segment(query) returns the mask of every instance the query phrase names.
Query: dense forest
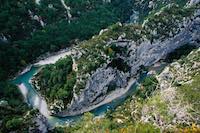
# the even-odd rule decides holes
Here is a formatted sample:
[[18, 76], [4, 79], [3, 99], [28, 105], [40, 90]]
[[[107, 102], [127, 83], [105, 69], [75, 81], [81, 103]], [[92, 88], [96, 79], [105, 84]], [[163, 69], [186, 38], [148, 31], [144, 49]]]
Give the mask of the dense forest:
[[39, 81], [39, 82], [35, 85], [40, 87], [40, 91], [43, 96], [44, 94], [46, 99], [47, 97], [47, 101], [50, 102], [50, 103], [55, 101], [55, 100], [59, 101], [64, 101], [64, 103], [69, 103], [67, 102], [71, 101], [73, 94], [73, 88], [76, 81], [76, 73], [72, 70], [72, 66], [73, 62], [71, 57], [67, 57], [63, 59], [61, 59], [54, 64], [56, 65], [48, 65], [43, 68], [36, 76], [36, 80]]
[[1, 12], [0, 13], [0, 57], [0, 81], [7, 78], [18, 71], [25, 66], [34, 60], [40, 55], [49, 52], [57, 51], [62, 48], [68, 47], [80, 40], [88, 39], [93, 35], [97, 33], [102, 29], [118, 21], [126, 21], [129, 17], [132, 11], [131, 7], [132, 2], [128, 0], [113, 0], [111, 3], [100, 0], [65, 0], [64, 2], [71, 8], [70, 12], [72, 17], [70, 19], [67, 14], [67, 11], [60, 1], [49, 0], [49, 1], [42, 0], [39, 4], [36, 4], [35, 1], [14, 0], [12, 1], [2, 0], [0, 7]]

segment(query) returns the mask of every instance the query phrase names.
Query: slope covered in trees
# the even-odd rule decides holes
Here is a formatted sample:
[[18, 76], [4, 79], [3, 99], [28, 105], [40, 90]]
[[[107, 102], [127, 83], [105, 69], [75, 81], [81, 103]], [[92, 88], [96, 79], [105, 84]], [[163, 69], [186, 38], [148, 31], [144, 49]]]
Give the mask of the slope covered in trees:
[[0, 96], [1, 94], [0, 103], [0, 132], [3, 133], [16, 131], [14, 132], [27, 132], [32, 130], [30, 129], [34, 129], [31, 131], [35, 132], [39, 131], [35, 122], [35, 119], [38, 114], [38, 111], [31, 109], [24, 101], [23, 97], [21, 93], [17, 87], [13, 85], [10, 85], [10, 83], [0, 82]]
[[[57, 61], [55, 65], [48, 65], [46, 66], [37, 74], [35, 79], [34, 80], [37, 87], [38, 85], [39, 87], [39, 89], [42, 95], [45, 95], [45, 97], [49, 103], [52, 103], [56, 101], [61, 101], [61, 105], [64, 101], [64, 104], [70, 102], [73, 96], [73, 89], [74, 85], [76, 82], [76, 74], [72, 69], [73, 62], [71, 57], [67, 57], [58, 61]], [[36, 82], [35, 80], [39, 81], [40, 82]]]
[[15, 73], [22, 67], [26, 66], [40, 55], [49, 52], [57, 51], [62, 48], [70, 46], [80, 40], [88, 39], [93, 35], [97, 33], [103, 28], [118, 21], [125, 21], [129, 16], [132, 11], [131, 2], [128, 0], [114, 0], [110, 3], [111, 2], [105, 2], [101, 0], [87, 0], [89, 1], [81, 0], [64, 0], [65, 4], [71, 8], [70, 12], [72, 17], [70, 18], [68, 17], [67, 12], [61, 1], [57, 1], [51, 0], [47, 1], [45, 0], [41, 0], [39, 4], [36, 4], [35, 1], [14, 0], [12, 1], [2, 0], [0, 7], [0, 28], [0, 70], [1, 74], [0, 77], [0, 81]]

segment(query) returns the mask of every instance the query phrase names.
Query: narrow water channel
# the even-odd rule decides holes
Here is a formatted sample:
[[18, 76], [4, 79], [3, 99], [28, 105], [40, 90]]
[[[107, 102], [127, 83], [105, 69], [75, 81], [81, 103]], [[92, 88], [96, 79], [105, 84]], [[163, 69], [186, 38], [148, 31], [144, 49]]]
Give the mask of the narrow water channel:
[[[46, 117], [48, 121], [51, 126], [60, 125], [72, 122], [74, 122], [79, 119], [80, 119], [82, 115], [73, 116], [62, 118], [50, 116], [48, 113], [48, 109], [45, 100], [42, 98], [41, 98], [39, 94], [31, 84], [30, 81], [31, 79], [34, 75], [38, 71], [39, 67], [33, 66], [30, 70], [15, 78], [12, 82], [17, 85], [20, 89], [24, 96], [25, 100], [31, 107], [36, 108], [40, 111], [40, 113]], [[137, 83], [134, 83], [126, 94], [114, 100], [110, 103], [103, 105], [91, 111], [95, 116], [100, 116], [104, 114], [109, 110], [113, 110], [118, 106], [122, 104], [129, 96], [133, 95], [135, 88], [136, 90]], [[143, 80], [146, 76], [146, 73], [145, 73], [141, 75], [139, 80], [137, 81], [139, 82]]]

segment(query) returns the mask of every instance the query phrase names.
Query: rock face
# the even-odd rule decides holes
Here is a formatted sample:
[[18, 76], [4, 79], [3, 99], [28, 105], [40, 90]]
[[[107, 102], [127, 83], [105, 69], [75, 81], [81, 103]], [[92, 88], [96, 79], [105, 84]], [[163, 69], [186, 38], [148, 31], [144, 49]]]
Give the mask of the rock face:
[[34, 132], [43, 133], [47, 133], [48, 131], [49, 126], [47, 120], [44, 116], [40, 115], [37, 115], [33, 120], [33, 121], [35, 125], [34, 126], [30, 126], [29, 128], [29, 132]]
[[173, 51], [179, 47], [184, 45], [186, 44], [197, 45], [199, 48], [199, 44], [194, 42], [199, 41], [200, 35], [200, 10], [197, 10], [195, 14], [194, 19], [191, 21], [190, 19], [186, 27], [178, 34], [174, 37], [163, 41], [162, 42], [158, 40], [158, 41], [151, 44], [149, 41], [142, 42], [139, 46], [137, 46], [133, 44], [130, 49], [132, 49], [132, 52], [130, 57], [129, 58], [129, 65], [132, 67], [131, 72], [132, 75], [136, 74], [136, 73], [140, 66], [150, 66], [155, 63], [161, 59], [166, 58], [164, 57], [168, 55], [167, 54]]
[[[150, 66], [167, 56], [167, 54], [173, 51], [179, 47], [187, 44], [196, 45], [200, 45], [195, 41], [199, 41], [200, 35], [200, 10], [197, 10], [192, 20], [188, 20], [185, 28], [180, 31], [177, 35], [172, 38], [161, 41], [157, 40], [157, 41], [152, 43], [149, 41], [143, 41], [140, 45], [136, 45], [134, 41], [126, 43], [127, 47], [128, 45], [129, 56], [125, 58], [131, 68], [131, 70], [128, 74], [124, 74], [124, 73], [114, 69], [105, 67], [99, 69], [92, 75], [87, 83], [85, 90], [82, 93], [76, 100], [74, 100], [67, 110], [59, 113], [57, 115], [62, 117], [65, 116], [75, 115], [83, 113], [90, 110], [89, 107], [96, 105], [105, 99], [106, 95], [111, 92], [108, 91], [108, 86], [114, 84], [117, 89], [114, 90], [122, 89], [127, 86], [128, 80], [127, 80], [130, 75], [132, 77], [137, 75], [138, 70], [140, 70], [142, 66]], [[115, 43], [121, 44], [121, 39], [118, 43], [117, 40]]]
[[78, 97], [78, 99], [73, 102], [69, 108], [65, 113], [65, 114], [74, 115], [80, 114], [85, 112], [89, 110], [86, 108], [90, 108], [90, 107], [99, 103], [104, 100], [104, 99], [109, 92], [111, 87], [108, 86], [114, 86], [115, 88], [115, 90], [123, 88], [126, 86], [127, 86], [127, 76], [123, 73], [118, 70], [114, 69], [109, 67], [110, 68], [101, 68], [99, 69], [92, 75], [87, 83], [86, 87], [82, 94]]
[[129, 19], [129, 23], [138, 23], [139, 17], [139, 12], [138, 12], [134, 10], [133, 11], [133, 12]]
[[194, 5], [200, 3], [200, 0], [190, 0], [189, 5]]
[[[109, 68], [107, 69], [101, 69], [99, 70], [93, 75], [92, 76], [88, 83], [86, 87], [86, 91], [84, 91], [83, 96], [80, 96], [84, 98], [79, 101], [83, 102], [81, 101], [86, 101], [86, 104], [94, 102], [94, 104], [100, 102], [107, 92], [108, 90], [108, 85], [110, 85], [112, 83], [116, 85], [116, 87], [120, 87], [121, 88], [126, 86], [127, 85], [126, 76], [118, 71], [119, 70], [114, 70], [113, 68]], [[103, 95], [103, 97], [100, 96]]]

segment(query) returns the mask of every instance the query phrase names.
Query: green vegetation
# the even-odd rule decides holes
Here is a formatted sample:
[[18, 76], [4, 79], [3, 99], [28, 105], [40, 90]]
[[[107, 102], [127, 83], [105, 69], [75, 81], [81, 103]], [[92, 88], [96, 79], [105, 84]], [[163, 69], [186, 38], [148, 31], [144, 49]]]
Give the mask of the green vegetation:
[[179, 8], [181, 7], [175, 4], [171, 4], [164, 7], [158, 12], [153, 15], [151, 15], [145, 20], [143, 24], [145, 29], [146, 34], [145, 32], [147, 38], [152, 41], [156, 39], [158, 39], [163, 40], [163, 39], [172, 37], [177, 34], [180, 30], [179, 31], [179, 27], [184, 17], [189, 17], [195, 11], [193, 10], [197, 7], [193, 7], [185, 8], [187, 7]]
[[[138, 90], [135, 96], [136, 98], [132, 99], [132, 98], [128, 99], [124, 104], [118, 107], [115, 111], [107, 113], [105, 118], [96, 118], [95, 120], [93, 115], [89, 113], [86, 113], [82, 119], [74, 125], [61, 127], [57, 127], [51, 132], [62, 133], [91, 133], [95, 132], [99, 133], [102, 132], [117, 133], [121, 133], [125, 132], [130, 133], [147, 133], [145, 132], [154, 133], [159, 133], [160, 129], [156, 127], [149, 123], [144, 123], [138, 122], [139, 116], [135, 116], [137, 115], [131, 111], [133, 111], [133, 106], [137, 108], [139, 113], [141, 108], [144, 103], [145, 99], [143, 99], [143, 96], [139, 95], [146, 89], [147, 92], [151, 90], [148, 90], [156, 87], [157, 81], [152, 75], [151, 77], [148, 77], [140, 84], [144, 86], [143, 90], [139, 89]], [[159, 106], [162, 105], [160, 102]], [[138, 100], [142, 98], [143, 100]], [[164, 109], [163, 107], [163, 111], [165, 111]]]
[[[185, 17], [189, 17], [192, 13], [194, 8], [178, 8], [178, 5], [172, 4], [165, 7], [157, 14], [152, 16], [145, 22], [143, 27], [140, 25], [125, 24], [123, 25], [119, 23], [112, 25], [105, 30], [99, 35], [93, 36], [93, 38], [87, 41], [84, 41], [78, 44], [80, 45], [75, 47], [76, 54], [80, 54], [82, 56], [74, 56], [74, 60], [77, 65], [76, 79], [76, 83], [73, 84], [75, 93], [79, 94], [83, 88], [84, 89], [89, 77], [100, 67], [107, 63], [109, 61], [108, 67], [116, 68], [121, 71], [128, 72], [131, 68], [127, 65], [126, 61], [120, 58], [117, 58], [118, 55], [121, 55], [125, 57], [128, 56], [127, 48], [118, 46], [114, 43], [109, 44], [110, 40], [116, 40], [123, 35], [123, 38], [130, 40], [134, 40], [136, 43], [140, 43], [141, 39], [142, 41], [144, 37], [155, 37], [155, 34], [151, 33], [150, 29], [160, 30], [160, 32], [157, 37], [162, 39], [168, 36], [162, 30], [173, 28], [177, 29], [178, 22], [176, 21], [181, 21]], [[70, 102], [72, 95], [72, 93], [65, 93], [68, 92], [72, 92], [72, 88], [67, 91], [63, 93], [57, 89], [54, 90], [53, 88], [63, 88], [65, 83], [66, 82], [53, 82], [46, 77], [49, 82], [45, 82], [46, 86], [42, 85], [42, 88], [51, 88], [46, 95], [45, 91], [41, 94], [45, 95], [51, 99], [60, 99]], [[145, 99], [153, 94], [150, 93], [155, 90], [156, 84], [156, 80], [149, 78], [145, 82], [143, 87], [150, 86], [151, 82], [155, 82], [151, 87], [147, 87], [144, 91], [137, 92], [140, 97]], [[59, 75], [62, 75], [62, 69], [57, 68]], [[166, 21], [173, 21], [171, 25], [166, 25]], [[109, 90], [113, 90], [116, 86], [109, 86]], [[157, 22], [165, 27], [160, 26], [156, 27], [157, 26]], [[177, 24], [173, 25], [174, 20]], [[39, 79], [40, 83], [42, 82], [41, 79]], [[62, 97], [67, 94], [65, 98]], [[153, 81], [147, 81], [151, 79]], [[65, 99], [67, 96], [69, 99]], [[51, 73], [51, 71], [48, 72]]]
[[[189, 84], [182, 85], [179, 87], [178, 88], [178, 92], [179, 90], [181, 94], [184, 94], [184, 99], [189, 103], [193, 105], [193, 109], [195, 110], [191, 110], [192, 112], [199, 111], [200, 109], [199, 100], [200, 102], [200, 95], [199, 90], [200, 92], [200, 74], [198, 73], [197, 75], [193, 77], [193, 81]], [[196, 115], [198, 114], [193, 114], [197, 117]]]
[[[88, 132], [102, 132], [119, 133], [123, 132], [132, 133], [144, 133], [149, 132], [156, 133], [161, 131], [160, 127], [164, 127], [162, 129], [163, 132], [167, 132], [188, 131], [192, 132], [199, 131], [199, 127], [194, 125], [197, 124], [198, 120], [192, 125], [181, 126], [181, 123], [175, 123], [171, 122], [178, 116], [172, 114], [171, 109], [177, 110], [181, 109], [182, 111], [181, 113], [186, 113], [182, 109], [182, 104], [186, 106], [189, 104], [193, 106], [187, 111], [195, 118], [199, 118], [199, 104], [198, 102], [200, 97], [198, 92], [199, 90], [199, 68], [196, 63], [199, 62], [199, 51], [193, 49], [193, 52], [186, 57], [182, 57], [178, 62], [182, 62], [182, 68], [188, 70], [190, 77], [188, 80], [193, 80], [188, 85], [187, 79], [183, 73], [185, 71], [178, 71], [184, 75], [180, 78], [187, 81], [180, 85], [175, 88], [166, 88], [161, 91], [159, 86], [162, 81], [158, 81], [155, 76], [149, 76], [144, 79], [140, 84], [135, 94], [130, 98], [122, 105], [116, 108], [115, 111], [109, 111], [104, 118], [95, 118], [90, 114], [86, 113], [82, 120], [74, 125], [63, 127], [57, 127], [53, 130], [58, 133], [77, 132], [83, 133]], [[176, 74], [175, 68], [170, 67], [173, 72], [174, 76], [181, 76]], [[174, 128], [165, 127], [165, 123], [166, 125], [171, 124], [173, 127], [173, 123], [174, 124]], [[177, 93], [171, 93], [172, 90], [177, 90]], [[163, 125], [159, 125], [159, 121], [163, 121]], [[143, 122], [142, 118], [148, 121], [147, 122]], [[177, 104], [181, 104], [181, 107], [177, 106]], [[183, 59], [185, 61], [179, 61]], [[170, 89], [170, 91], [164, 91]], [[152, 126], [156, 124], [158, 126]], [[182, 100], [182, 95], [184, 96]]]
[[17, 87], [8, 83], [2, 82], [0, 82], [0, 96], [1, 94], [0, 103], [0, 133], [4, 133], [13, 131], [22, 132], [28, 132], [29, 128], [29, 127], [34, 126], [33, 119], [37, 113], [38, 112], [34, 110], [30, 111], [30, 109], [27, 105], [27, 104], [23, 102], [23, 98]]
[[[24, 112], [27, 108], [26, 104], [23, 103], [23, 98], [19, 91], [19, 89], [15, 86], [6, 82], [0, 82], [0, 90], [1, 100], [4, 100], [8, 102], [9, 106], [14, 108], [17, 107], [19, 108], [17, 108], [18, 110], [16, 111]], [[4, 113], [8, 113], [6, 112], [4, 111]], [[2, 113], [1, 115], [3, 116]], [[16, 100], [15, 98], [16, 96]]]
[[[166, 123], [170, 123], [173, 119], [173, 115], [172, 115], [169, 113], [168, 104], [164, 99], [163, 101], [162, 95], [161, 97], [160, 93], [158, 93], [154, 95], [147, 100], [146, 99], [146, 103], [143, 105], [149, 107], [147, 108], [147, 112], [145, 112], [147, 116], [152, 116], [157, 117], [158, 115], [160, 116], [160, 120], [164, 121]], [[152, 119], [151, 123], [153, 121]]]
[[57, 127], [51, 132], [56, 133], [95, 133], [93, 132], [100, 133], [148, 133], [158, 133], [161, 131], [157, 128], [149, 124], [141, 123], [134, 123], [136, 124], [130, 123], [117, 123], [107, 118], [96, 119], [95, 120], [93, 115], [89, 113], [86, 113], [82, 119], [81, 121], [76, 124], [69, 127]]
[[78, 80], [75, 89], [78, 94], [82, 88], [83, 90], [84, 88], [87, 80], [89, 75], [90, 75], [98, 68], [104, 64], [109, 60], [111, 60], [112, 61], [111, 66], [116, 67], [123, 71], [126, 72], [128, 71], [130, 67], [128, 66], [126, 62], [122, 62], [122, 64], [118, 66], [116, 66], [116, 63], [117, 59], [114, 59], [116, 54], [121, 54], [119, 55], [127, 56], [128, 55], [126, 47], [123, 47], [117, 46], [113, 43], [114, 44], [109, 44], [107, 43], [111, 40], [117, 40], [121, 35], [126, 34], [125, 38], [134, 40], [135, 41], [139, 41], [142, 37], [142, 28], [141, 26], [137, 26], [130, 24], [126, 24], [122, 25], [121, 23], [117, 23], [108, 27], [101, 35], [97, 35], [95, 36], [91, 39], [87, 41], [83, 41], [77, 48], [78, 52], [82, 54], [82, 56], [78, 58], [75, 58], [75, 61], [78, 66], [78, 69], [77, 74], [79, 79]]
[[117, 46], [115, 44], [111, 44], [110, 47], [109, 45], [107, 49], [106, 47], [105, 54], [108, 55], [108, 56], [113, 58], [116, 57], [117, 54], [122, 55], [128, 54], [127, 53], [127, 47]]
[[67, 57], [57, 61], [56, 63], [52, 65], [48, 65], [43, 68], [36, 76], [36, 82], [35, 80], [36, 86], [39, 86], [39, 89], [42, 95], [46, 95], [44, 96], [48, 99], [46, 100], [51, 103], [59, 100], [63, 101], [65, 104], [65, 105], [69, 102], [70, 102], [73, 96], [73, 88], [76, 82], [76, 74], [72, 69], [73, 62], [71, 57]]
[[[57, 127], [52, 131], [57, 133], [78, 132], [82, 133], [91, 132], [100, 132], [119, 133], [124, 132], [131, 133], [135, 132], [136, 133], [147, 133], [145, 132], [155, 133], [160, 132], [160, 129], [152, 125], [156, 123], [155, 119], [159, 119], [165, 123], [171, 123], [175, 116], [169, 113], [169, 109], [170, 105], [161, 94], [160, 90], [156, 90], [160, 82], [153, 76], [149, 76], [142, 81], [133, 97], [128, 99], [124, 104], [116, 108], [116, 110], [112, 112], [108, 112], [105, 118], [98, 118], [94, 119], [94, 117], [90, 114], [86, 113], [82, 120], [74, 125], [63, 127]], [[184, 84], [180, 86], [176, 86], [178, 91], [176, 100], [179, 100], [179, 95], [184, 93], [184, 101], [181, 102], [193, 105], [193, 110], [187, 110], [195, 117], [193, 118], [199, 117], [197, 112], [199, 111], [199, 106], [198, 102], [200, 97], [198, 92], [199, 90], [199, 68], [197, 67], [190, 72], [193, 80], [190, 84]], [[165, 132], [172, 132], [183, 131], [192, 132], [199, 131], [199, 128], [195, 124], [188, 127], [180, 128], [179, 124], [176, 124], [177, 128], [165, 128], [161, 131]], [[194, 52], [188, 56], [181, 59], [185, 61], [185, 65], [190, 68], [194, 65], [196, 61], [199, 61], [198, 51]], [[145, 117], [151, 116], [147, 123], [139, 122], [142, 116]], [[176, 107], [176, 101], [173, 106]], [[170, 92], [165, 92], [168, 93]]]
[[176, 4], [180, 6], [181, 8], [185, 6], [188, 1], [189, 0], [164, 0], [166, 1], [160, 0], [154, 0], [152, 5], [150, 7], [149, 4], [150, 2], [151, 4], [152, 0], [147, 0], [140, 2], [142, 1], [136, 0], [135, 0], [134, 7], [133, 9], [139, 12], [139, 23], [143, 23], [144, 20], [148, 18], [148, 17], [153, 15], [158, 12], [164, 7], [169, 4]]
[[[142, 108], [149, 98], [150, 98], [155, 94], [158, 83], [157, 79], [153, 76], [147, 76], [140, 84], [137, 88], [135, 93], [134, 93], [133, 97], [130, 98], [126, 100], [126, 102], [122, 105], [118, 107], [117, 107], [115, 111], [113, 111], [111, 115], [107, 115], [110, 117], [115, 121], [118, 119], [119, 119], [125, 123], [134, 123], [139, 120], [142, 114], [141, 113]], [[133, 113], [131, 112], [135, 110], [135, 113]]]
[[[199, 50], [194, 50], [186, 57], [179, 60], [177, 61], [180, 63], [181, 67], [188, 70], [189, 71], [185, 71], [180, 80], [177, 80], [174, 85], [175, 86], [177, 87], [177, 91], [181, 94], [179, 95], [183, 95], [183, 99], [187, 102], [186, 103], [192, 106], [189, 110], [189, 111], [192, 115], [195, 118], [199, 118], [199, 114], [200, 106], [199, 102], [200, 100], [200, 96], [199, 92], [200, 88], [200, 71], [199, 67], [200, 55], [200, 50], [198, 49]], [[177, 70], [177, 68], [173, 68], [173, 72], [176, 73], [181, 70]], [[178, 82], [178, 86], [176, 83]], [[199, 124], [198, 122], [195, 124]]]
[[136, 94], [135, 95], [143, 99], [145, 99], [151, 96], [154, 91], [155, 91], [158, 83], [157, 79], [153, 76], [149, 76], [145, 78], [142, 82], [140, 86], [136, 91]]
[[[151, 0], [142, 1], [132, 0], [113, 0], [109, 3], [99, 0], [64, 0], [65, 4], [72, 9], [68, 12], [60, 1], [46, 0], [41, 0], [39, 5], [34, 3], [34, 1], [14, 0], [10, 1], [2, 0], [0, 7], [0, 70], [0, 133], [16, 131], [17, 132], [28, 132], [30, 126], [34, 126], [33, 119], [37, 113], [35, 110], [30, 111], [29, 107], [24, 103], [19, 91], [16, 87], [6, 82], [2, 82], [33, 61], [39, 56], [44, 53], [57, 51], [62, 48], [68, 47], [75, 43], [80, 45], [74, 48], [82, 55], [78, 57], [67, 57], [58, 61], [54, 65], [45, 65], [35, 77], [34, 83], [37, 88], [46, 99], [48, 103], [62, 102], [65, 108], [72, 99], [73, 91], [78, 94], [85, 86], [88, 79], [98, 68], [102, 66], [108, 61], [111, 63], [108, 66], [114, 67], [122, 71], [127, 72], [130, 68], [122, 58], [115, 57], [119, 55], [128, 56], [127, 47], [116, 46], [114, 43], [108, 44], [111, 40], [116, 40], [123, 35], [125, 39], [133, 41], [138, 44], [146, 38], [152, 41], [156, 39], [162, 40], [172, 37], [178, 33], [180, 24], [184, 18], [190, 17], [196, 7], [183, 7], [188, 0], [172, 0], [168, 3], [159, 0], [155, 0], [155, 6], [152, 10], [148, 5]], [[179, 62], [182, 69], [178, 69], [182, 75], [178, 75], [176, 68], [170, 67], [170, 71], [173, 71], [175, 81], [171, 82], [174, 88], [170, 88], [173, 93], [167, 92], [166, 93], [159, 89], [159, 82], [154, 75], [147, 77], [141, 82], [134, 95], [127, 100], [123, 105], [117, 107], [115, 111], [108, 112], [104, 118], [95, 118], [91, 113], [86, 113], [80, 121], [73, 125], [62, 127], [57, 127], [51, 132], [60, 133], [92, 133], [96, 132], [123, 133], [138, 133], [160, 133], [160, 127], [169, 131], [165, 126], [175, 124], [172, 120], [177, 117], [176, 111], [173, 115], [170, 109], [172, 102], [174, 108], [186, 109], [181, 106], [190, 104], [189, 110], [183, 110], [194, 118], [199, 118], [199, 105], [200, 97], [199, 93], [200, 88], [199, 84], [200, 80], [199, 71], [199, 55], [197, 56], [192, 54], [187, 57], [181, 56], [188, 54], [194, 48], [185, 46], [181, 49], [178, 49], [167, 57], [168, 63], [180, 58]], [[129, 17], [132, 12], [132, 7], [140, 13], [140, 21], [144, 25], [139, 25], [114, 23], [119, 22], [125, 22]], [[116, 86], [112, 84], [107, 87], [109, 91], [114, 90]], [[101, 35], [97, 35], [101, 29], [109, 27]], [[77, 71], [74, 71], [72, 67], [73, 63], [77, 64]], [[188, 75], [180, 70], [190, 71]], [[174, 125], [178, 128], [185, 123]], [[177, 101], [180, 102], [181, 107], [177, 105]], [[196, 120], [194, 124], [200, 124]], [[73, 17], [69, 17], [69, 12]], [[167, 101], [168, 96], [171, 101]], [[40, 21], [36, 20], [37, 16]], [[146, 18], [145, 23], [142, 22]], [[161, 121], [163, 125], [159, 125]], [[179, 98], [183, 96], [183, 99]]]

